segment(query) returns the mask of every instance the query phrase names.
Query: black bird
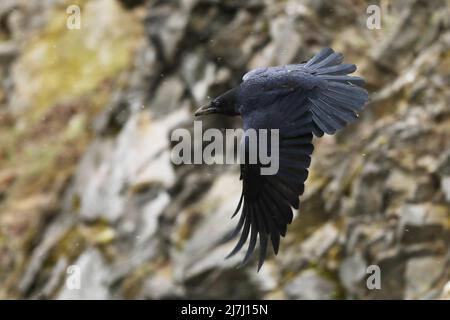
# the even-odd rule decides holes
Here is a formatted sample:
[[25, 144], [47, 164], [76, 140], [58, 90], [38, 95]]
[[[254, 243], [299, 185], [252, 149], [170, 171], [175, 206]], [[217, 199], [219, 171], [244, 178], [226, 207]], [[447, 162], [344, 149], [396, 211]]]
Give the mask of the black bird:
[[343, 54], [334, 52], [331, 48], [324, 48], [306, 63], [255, 69], [245, 74], [240, 85], [221, 95], [196, 111], [195, 116], [216, 113], [232, 116], [239, 115], [243, 118], [243, 129], [279, 129], [279, 171], [274, 175], [261, 175], [259, 164], [241, 164], [241, 180], [243, 180], [243, 191], [238, 205], [233, 217], [242, 209], [242, 213], [236, 228], [230, 237], [241, 234], [237, 244], [228, 257], [237, 253], [243, 246], [250, 235], [248, 249], [242, 264], [246, 264], [252, 255], [259, 237], [259, 255], [258, 272], [266, 257], [268, 242], [271, 241], [275, 255], [279, 251], [280, 236], [285, 237], [288, 224], [292, 223], [293, 215], [291, 207], [299, 209], [299, 197], [304, 191], [304, 183], [307, 178], [313, 146], [312, 142], [313, 134], [320, 138], [324, 133], [332, 134], [358, 118], [358, 113], [368, 100], [368, 92], [362, 88], [365, 82], [362, 78], [348, 75], [356, 70], [355, 64], [342, 64]]

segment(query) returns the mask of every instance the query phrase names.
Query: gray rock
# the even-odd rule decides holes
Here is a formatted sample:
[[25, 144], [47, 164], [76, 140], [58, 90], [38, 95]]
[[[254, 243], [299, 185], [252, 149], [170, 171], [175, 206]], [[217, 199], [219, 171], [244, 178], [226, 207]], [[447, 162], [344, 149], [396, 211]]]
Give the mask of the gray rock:
[[189, 117], [188, 111], [184, 108], [158, 121], [153, 121], [148, 112], [141, 112], [133, 115], [115, 141], [111, 138], [95, 141], [86, 154], [80, 165], [75, 181], [74, 191], [79, 195], [81, 204], [80, 209], [80, 216], [86, 220], [92, 220], [102, 217], [112, 222], [122, 217], [128, 201], [133, 197], [133, 192], [142, 190], [143, 186], [159, 188], [164, 187], [170, 187], [175, 181], [174, 169], [171, 164], [169, 146], [169, 130]]
[[297, 54], [300, 47], [302, 43], [302, 39], [300, 35], [296, 29], [296, 20], [292, 17], [287, 18], [282, 16], [278, 18], [271, 21], [271, 26], [270, 33], [273, 40], [274, 47], [273, 52], [273, 62], [276, 65], [282, 65], [287, 64], [292, 62]]
[[198, 105], [205, 102], [209, 88], [214, 83], [216, 76], [216, 66], [212, 63], [205, 63], [204, 59], [205, 55], [204, 50], [195, 52], [186, 55], [182, 62], [181, 71], [182, 76], [192, 95], [196, 104]]
[[410, 198], [413, 196], [416, 189], [416, 182], [413, 176], [411, 176], [399, 170], [392, 170], [386, 180], [385, 185], [386, 189], [390, 192], [403, 193], [406, 198]]
[[450, 281], [449, 281], [444, 285], [440, 298], [444, 300], [449, 300], [450, 298]]
[[427, 256], [425, 257], [419, 257], [408, 260], [405, 276], [406, 281], [405, 294], [405, 299], [417, 299], [425, 296], [425, 295], [433, 286], [443, 273], [446, 264], [445, 260], [440, 257]]
[[252, 282], [255, 283], [259, 291], [266, 293], [269, 293], [276, 290], [280, 281], [280, 271], [276, 263], [273, 263], [273, 261], [267, 261], [259, 271], [258, 273], [255, 273], [253, 269], [250, 269], [248, 272], [249, 277]]
[[73, 265], [79, 267], [81, 277], [80, 288], [78, 289], [74, 288], [70, 288], [66, 285], [64, 285], [57, 298], [59, 300], [87, 300], [91, 299], [100, 300], [105, 300], [110, 298], [109, 284], [110, 278], [110, 271], [101, 254], [97, 249], [92, 248], [84, 252]]
[[443, 228], [446, 222], [446, 211], [444, 207], [422, 204], [407, 204], [402, 207], [400, 219], [398, 226], [398, 233], [404, 243], [414, 243], [433, 240], [440, 236], [442, 234]]
[[309, 259], [313, 260], [320, 259], [330, 248], [338, 239], [338, 231], [334, 225], [329, 222], [322, 227], [317, 230], [308, 238], [301, 244], [301, 250], [302, 254]]
[[3, 68], [7, 67], [17, 56], [19, 52], [18, 51], [17, 44], [14, 44], [16, 43], [9, 41], [11, 42], [6, 42], [0, 43], [0, 67]]
[[[383, 42], [378, 45], [374, 55], [375, 59], [378, 63], [382, 64], [388, 68], [394, 68], [397, 70], [408, 65], [413, 57], [411, 48], [420, 49], [429, 44], [432, 40], [425, 36], [421, 37], [421, 41], [416, 41], [420, 35], [434, 32], [432, 29], [438, 27], [432, 23], [428, 24], [425, 22], [439, 4], [427, 2], [426, 4], [421, 1], [416, 0], [404, 3], [404, 6], [396, 8], [398, 17], [395, 21], [395, 25], [387, 38]], [[426, 30], [418, 26], [426, 26]]]
[[142, 209], [142, 219], [139, 224], [138, 233], [138, 243], [143, 243], [155, 235], [157, 231], [158, 225], [158, 220], [163, 211], [170, 202], [170, 197], [166, 192], [162, 192], [153, 200], [145, 204]]
[[[185, 229], [190, 222], [190, 218], [186, 220], [182, 219], [183, 215], [187, 215], [189, 211], [194, 212], [200, 208], [202, 208], [206, 215], [195, 229], [193, 236], [187, 240], [181, 251], [173, 251], [176, 269], [176, 275], [179, 280], [191, 278], [208, 270], [214, 268], [222, 268], [227, 269], [236, 266], [242, 256], [238, 254], [231, 259], [223, 260], [232, 249], [235, 242], [223, 243], [222, 241], [231, 231], [237, 222], [230, 219], [240, 195], [241, 189], [240, 182], [237, 175], [233, 174], [225, 174], [218, 179], [204, 198], [191, 208], [187, 208], [185, 212], [181, 212], [173, 236], [174, 241], [180, 242], [180, 230]], [[223, 196], [223, 190], [227, 190], [226, 197]]]
[[69, 264], [68, 259], [64, 256], [58, 260], [58, 261], [53, 268], [53, 269], [48, 280], [43, 289], [41, 294], [45, 297], [51, 297], [52, 293], [56, 290], [62, 278], [66, 271]]
[[354, 194], [352, 196], [354, 200], [353, 207], [351, 211], [352, 215], [358, 215], [375, 214], [381, 210], [383, 203], [383, 194], [377, 191], [383, 186], [384, 188], [384, 182], [386, 175], [386, 170], [380, 163], [374, 162], [368, 162], [363, 168], [359, 178], [353, 185]]
[[153, 274], [145, 280], [141, 294], [143, 297], [150, 299], [171, 299], [183, 297], [185, 293], [182, 286], [176, 284], [173, 279], [169, 270], [163, 270], [163, 272], [159, 272], [155, 274]]
[[287, 296], [292, 299], [309, 300], [327, 300], [332, 299], [336, 292], [336, 287], [334, 283], [318, 275], [316, 271], [310, 269], [303, 272], [292, 280], [284, 289]]
[[213, 28], [217, 29], [217, 34], [211, 38], [207, 48], [209, 52], [213, 55], [216, 61], [221, 64], [225, 63], [233, 69], [242, 68], [249, 60], [254, 52], [263, 45], [266, 40], [268, 35], [264, 32], [265, 25], [263, 21], [254, 18], [254, 16], [245, 10], [240, 10], [233, 18], [231, 22], [227, 22], [227, 28], [224, 28], [218, 19], [211, 18], [211, 22], [203, 27], [209, 30]]
[[374, 261], [370, 263], [377, 266], [380, 268], [381, 275], [380, 273], [381, 288], [368, 291], [365, 298], [370, 299], [402, 299], [405, 284], [404, 275], [406, 267], [406, 257], [394, 249], [379, 251], [374, 258]]
[[439, 174], [443, 176], [450, 176], [450, 150], [448, 150], [445, 152], [440, 156], [436, 171]]
[[24, 292], [28, 290], [33, 283], [34, 279], [41, 269], [50, 251], [62, 238], [66, 233], [74, 224], [74, 217], [69, 215], [65, 215], [54, 221], [45, 232], [43, 239], [33, 251], [29, 262], [25, 271], [19, 283], [19, 290]]
[[347, 291], [351, 293], [360, 295], [366, 290], [365, 283], [366, 271], [367, 267], [367, 263], [361, 255], [361, 254], [357, 252], [351, 256], [345, 258], [342, 262], [339, 269], [339, 276], [342, 284]]
[[[450, 200], [450, 113], [448, 97], [448, 52], [450, 48], [449, 18], [447, 2], [417, 0], [392, 3], [387, 11], [382, 5], [382, 31], [365, 29], [364, 6], [319, 0], [256, 1], [211, 0], [146, 1], [147, 5], [128, 11], [115, 1], [95, 0], [81, 5], [83, 29], [88, 36], [79, 38], [75, 30], [61, 33], [62, 42], [75, 40], [94, 48], [104, 39], [110, 25], [119, 26], [120, 37], [112, 42], [123, 41], [123, 30], [113, 14], [98, 16], [98, 12], [123, 14], [138, 20], [144, 19], [144, 33], [134, 58], [110, 78], [85, 92], [56, 101], [73, 105], [77, 118], [90, 123], [98, 107], [104, 110], [94, 123], [93, 142], [85, 150], [72, 180], [69, 166], [65, 167], [66, 152], [51, 160], [67, 169], [51, 178], [37, 176], [36, 182], [47, 181], [43, 193], [66, 190], [61, 202], [50, 208], [27, 208], [16, 212], [12, 202], [28, 202], [23, 196], [10, 198], [32, 167], [41, 168], [45, 161], [5, 169], [14, 172], [21, 169], [16, 182], [1, 181], [0, 220], [0, 279], [7, 279], [0, 287], [0, 298], [119, 299], [125, 297], [157, 299], [174, 298], [209, 299], [328, 299], [337, 298], [372, 299], [449, 299], [448, 264], [442, 254], [449, 245], [448, 204]], [[303, 61], [325, 45], [344, 53], [346, 62], [357, 64], [359, 73], [367, 80], [372, 100], [358, 121], [336, 135], [314, 140], [315, 151], [300, 209], [281, 244], [278, 256], [269, 255], [263, 268], [256, 274], [257, 252], [247, 267], [237, 268], [246, 250], [224, 261], [236, 241], [224, 242], [224, 237], [236, 226], [237, 218], [230, 220], [242, 188], [237, 166], [173, 165], [170, 160], [170, 132], [176, 126], [192, 130], [192, 108], [239, 83], [241, 76], [250, 68]], [[42, 57], [61, 47], [60, 37], [53, 39], [54, 20], [62, 6], [60, 0], [18, 1], [2, 0], [0, 4], [0, 33], [7, 41], [0, 45], [0, 87], [2, 137], [17, 143], [18, 147], [0, 150], [0, 162], [5, 164], [34, 150], [55, 127], [64, 127], [66, 118], [59, 122], [59, 112], [53, 112], [48, 126], [37, 132], [38, 144], [34, 143], [34, 124], [22, 110], [34, 110], [35, 102], [26, 93], [45, 81], [32, 82]], [[72, 263], [82, 266], [82, 289], [71, 290], [66, 286], [67, 266]], [[365, 284], [367, 264], [377, 264], [381, 271], [381, 290], [368, 290]], [[240, 126], [239, 118], [203, 117], [203, 128]], [[101, 53], [102, 70], [108, 70], [112, 50]], [[73, 149], [77, 157], [87, 138], [84, 134], [80, 145]], [[32, 51], [34, 41], [43, 42], [42, 50]], [[96, 242], [103, 249], [85, 249]], [[22, 232], [31, 224], [37, 228], [32, 232]], [[98, 106], [109, 93], [105, 107]], [[17, 112], [17, 120], [9, 115], [10, 110]], [[25, 63], [31, 52], [32, 61]]]
[[0, 5], [0, 17], [2, 17], [2, 18], [9, 13], [16, 7], [17, 7], [17, 2], [13, 0], [4, 0]]
[[173, 62], [179, 45], [183, 37], [189, 16], [189, 6], [187, 6], [178, 10], [170, 6], [162, 6], [150, 11], [147, 17], [147, 29], [151, 39], [154, 41], [156, 46], [160, 46], [162, 50], [162, 58], [169, 63]]
[[161, 82], [156, 91], [153, 99], [150, 104], [150, 108], [154, 116], [158, 117], [165, 116], [171, 112], [179, 110], [182, 96], [184, 92], [184, 85], [182, 81], [177, 77], [168, 77]]
[[441, 179], [441, 186], [443, 193], [444, 191], [445, 198], [447, 202], [450, 202], [450, 176], [446, 176]]

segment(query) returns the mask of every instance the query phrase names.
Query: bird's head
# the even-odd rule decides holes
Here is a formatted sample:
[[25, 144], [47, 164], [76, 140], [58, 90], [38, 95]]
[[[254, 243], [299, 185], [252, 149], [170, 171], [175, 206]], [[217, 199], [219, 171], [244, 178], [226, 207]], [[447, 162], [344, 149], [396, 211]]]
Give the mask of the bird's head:
[[240, 113], [238, 109], [237, 100], [237, 88], [234, 88], [214, 99], [210, 102], [201, 107], [195, 111], [195, 116], [211, 114], [213, 113], [226, 115], [231, 116], [239, 115]]

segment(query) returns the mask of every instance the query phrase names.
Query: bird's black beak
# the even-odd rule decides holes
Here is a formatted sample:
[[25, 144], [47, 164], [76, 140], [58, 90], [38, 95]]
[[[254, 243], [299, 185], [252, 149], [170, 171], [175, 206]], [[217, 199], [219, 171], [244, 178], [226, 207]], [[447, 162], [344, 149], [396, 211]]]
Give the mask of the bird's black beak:
[[214, 113], [218, 110], [216, 108], [212, 103], [208, 103], [208, 104], [202, 106], [195, 111], [194, 115], [196, 116], [205, 115], [209, 114]]

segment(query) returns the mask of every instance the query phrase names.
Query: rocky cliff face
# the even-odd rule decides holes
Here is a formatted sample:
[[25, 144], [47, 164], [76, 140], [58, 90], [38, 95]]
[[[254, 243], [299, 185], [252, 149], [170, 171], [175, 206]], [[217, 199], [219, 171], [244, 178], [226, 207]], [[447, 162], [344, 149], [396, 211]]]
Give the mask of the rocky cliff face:
[[[0, 298], [262, 298], [299, 299], [374, 298], [450, 298], [450, 8], [448, 1], [381, 1], [382, 30], [367, 29], [367, 4], [361, 1], [225, 1], [191, 0], [170, 1], [50, 0], [40, 2], [2, 1], [0, 11]], [[170, 160], [170, 132], [177, 127], [192, 129], [192, 111], [203, 102], [238, 83], [244, 72], [255, 67], [304, 61], [325, 45], [345, 53], [346, 60], [359, 65], [359, 74], [366, 78], [372, 99], [358, 122], [338, 134], [316, 140], [312, 167], [301, 206], [276, 258], [271, 256], [258, 274], [255, 265], [237, 269], [241, 256], [223, 260], [234, 243], [221, 241], [237, 222], [229, 219], [242, 192], [237, 166], [173, 165]], [[66, 29], [66, 7], [74, 1], [81, 8], [81, 29]], [[239, 126], [239, 121], [214, 116], [204, 119], [203, 126], [224, 128]], [[69, 266], [77, 266], [81, 272], [81, 288], [75, 291], [66, 285]], [[367, 280], [375, 267], [380, 269], [381, 289], [368, 289]]]

